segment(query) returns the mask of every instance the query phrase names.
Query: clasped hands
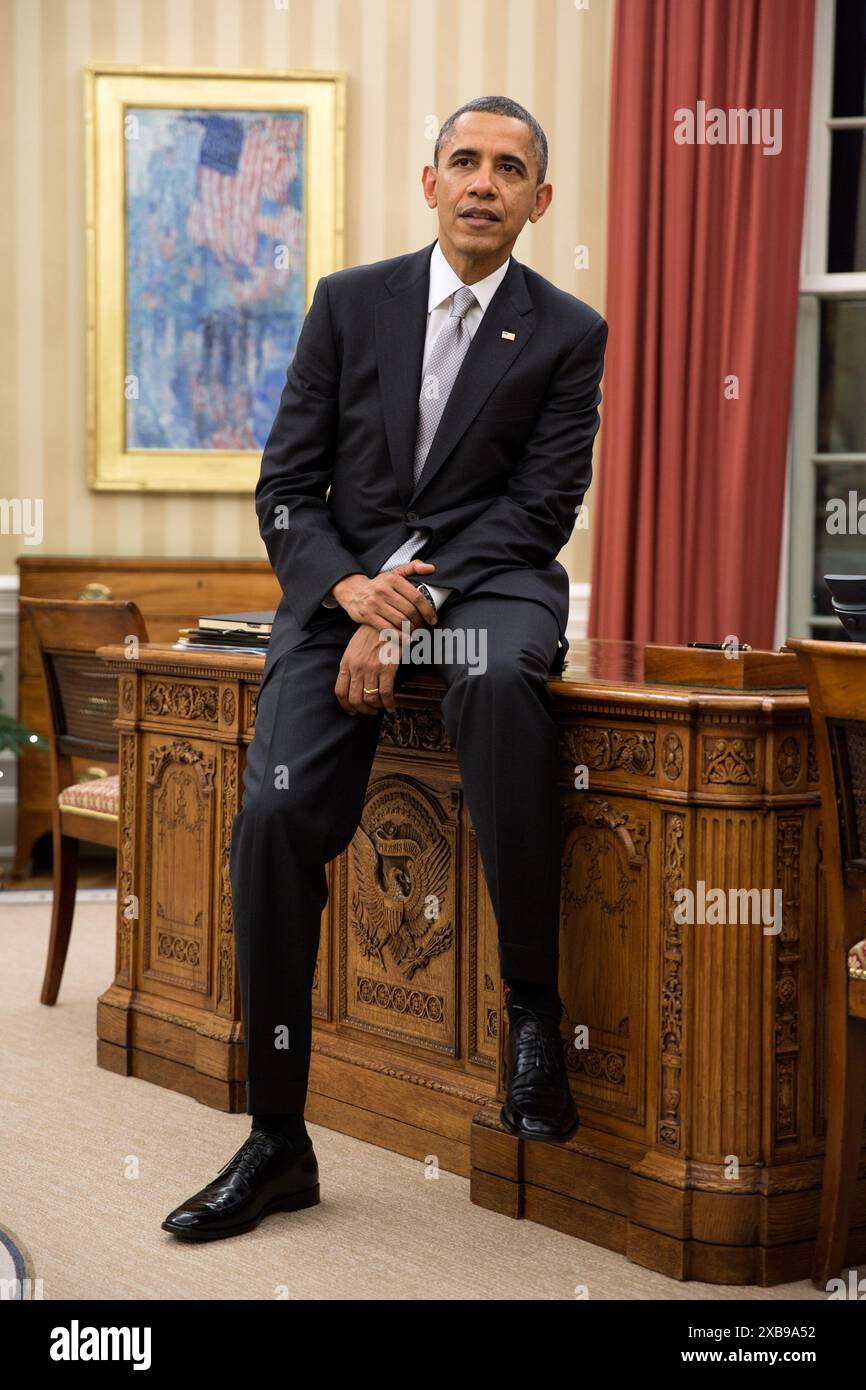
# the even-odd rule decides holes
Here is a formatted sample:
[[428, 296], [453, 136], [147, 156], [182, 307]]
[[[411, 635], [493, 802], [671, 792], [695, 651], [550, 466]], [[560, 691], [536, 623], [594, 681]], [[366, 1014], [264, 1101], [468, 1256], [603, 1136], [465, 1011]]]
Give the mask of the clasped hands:
[[348, 575], [333, 586], [331, 593], [340, 605], [359, 626], [344, 650], [334, 692], [342, 708], [349, 714], [377, 714], [382, 708], [393, 709], [396, 663], [382, 661], [383, 630], [395, 631], [402, 635], [402, 624], [408, 621], [410, 633], [423, 623], [436, 624], [438, 615], [432, 605], [405, 576], [412, 574], [427, 574], [435, 569], [435, 564], [413, 559], [371, 579], [362, 574]]

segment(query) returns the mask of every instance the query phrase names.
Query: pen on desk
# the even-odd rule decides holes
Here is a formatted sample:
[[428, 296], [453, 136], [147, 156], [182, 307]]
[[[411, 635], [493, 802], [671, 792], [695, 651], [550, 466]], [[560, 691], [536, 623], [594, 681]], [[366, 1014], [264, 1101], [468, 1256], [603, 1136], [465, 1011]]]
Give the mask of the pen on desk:
[[[687, 647], [692, 648], [706, 650], [717, 650], [719, 651], [731, 649], [723, 643], [688, 642]], [[745, 651], [752, 651], [751, 645], [747, 643], [741, 643], [738, 650]]]

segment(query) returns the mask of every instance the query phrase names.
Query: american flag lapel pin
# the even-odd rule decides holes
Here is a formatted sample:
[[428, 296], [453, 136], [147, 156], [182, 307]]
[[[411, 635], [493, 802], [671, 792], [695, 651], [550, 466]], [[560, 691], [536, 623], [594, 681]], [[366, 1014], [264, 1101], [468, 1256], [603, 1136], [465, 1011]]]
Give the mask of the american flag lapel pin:
[[501, 334], [502, 339], [510, 341], [515, 341], [516, 335], [514, 332], [503, 330]]

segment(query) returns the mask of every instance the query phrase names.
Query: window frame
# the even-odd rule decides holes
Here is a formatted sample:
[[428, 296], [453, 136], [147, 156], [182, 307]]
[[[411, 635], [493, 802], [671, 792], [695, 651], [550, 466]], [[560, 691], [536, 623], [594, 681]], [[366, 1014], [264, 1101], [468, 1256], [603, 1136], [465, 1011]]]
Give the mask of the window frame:
[[788, 551], [787, 635], [807, 637], [826, 635], [844, 640], [837, 617], [814, 614], [813, 602], [816, 470], [828, 464], [851, 462], [866, 464], [866, 453], [819, 453], [817, 446], [821, 301], [834, 298], [866, 299], [866, 272], [826, 273], [828, 238], [832, 136], [834, 129], [866, 129], [866, 113], [856, 117], [832, 117], [836, 0], [816, 0], [806, 190], [798, 297], [797, 335], [792, 402], [791, 430], [790, 531]]

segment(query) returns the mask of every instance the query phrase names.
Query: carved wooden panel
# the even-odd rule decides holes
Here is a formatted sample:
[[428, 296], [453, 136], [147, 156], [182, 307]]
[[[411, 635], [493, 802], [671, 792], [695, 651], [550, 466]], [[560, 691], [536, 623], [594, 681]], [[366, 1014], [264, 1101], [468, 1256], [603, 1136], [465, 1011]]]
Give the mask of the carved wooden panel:
[[[722, 1164], [732, 1155], [743, 1165], [752, 1164], [761, 1154], [761, 1112], [754, 1095], [754, 1082], [763, 1066], [763, 963], [767, 942], [776, 938], [764, 934], [764, 921], [732, 921], [729, 917], [747, 915], [739, 901], [729, 908], [730, 892], [767, 889], [764, 832], [767, 819], [759, 813], [724, 807], [700, 807], [695, 814], [694, 881], [685, 884], [695, 895], [695, 921], [682, 927], [690, 944], [693, 1015], [690, 1032], [693, 1065], [691, 1076], [692, 1097], [691, 1153], [695, 1161]], [[736, 780], [754, 765], [739, 748], [728, 763], [723, 753], [717, 765]], [[711, 890], [722, 890], [726, 897], [724, 911], [702, 912], [697, 901], [704, 903]], [[743, 744], [754, 746], [754, 740], [743, 740]]]
[[251, 737], [254, 732], [258, 698], [260, 689], [259, 685], [244, 684], [242, 697], [244, 708], [242, 727]]
[[138, 887], [136, 877], [136, 786], [138, 770], [137, 758], [138, 748], [136, 734], [120, 733], [119, 739], [120, 794], [121, 800], [118, 838], [117, 882], [118, 886], [117, 910], [116, 977], [117, 984], [132, 986], [134, 950], [140, 919], [140, 907], [137, 903]]
[[143, 714], [146, 719], [163, 719], [201, 725], [217, 725], [219, 721], [219, 688], [217, 683], [157, 676], [143, 678]]
[[688, 754], [688, 731], [684, 729], [672, 729], [660, 734], [660, 752], [659, 783], [666, 788], [684, 789], [688, 787], [689, 781]]
[[441, 796], [412, 780], [388, 776], [370, 786], [360, 826], [341, 866], [340, 951], [340, 1022], [455, 1056], [458, 1048], [457, 1007], [458, 960], [456, 907], [459, 900], [457, 798], [447, 789]]
[[[648, 939], [648, 870], [649, 816], [629, 800], [577, 792], [563, 796], [560, 968], [560, 992], [566, 1010], [561, 1027], [570, 1041], [565, 1053], [576, 1097], [586, 1096], [595, 1108], [639, 1123], [644, 1120], [645, 1090], [644, 1046]], [[584, 1024], [588, 1030], [587, 1046], [574, 1046], [575, 1028]]]
[[776, 1142], [796, 1139], [802, 1119], [802, 1064], [801, 1053], [802, 1029], [803, 943], [801, 939], [801, 892], [808, 891], [809, 885], [801, 882], [801, 869], [804, 816], [800, 814], [785, 814], [776, 819], [775, 868], [776, 884], [782, 891], [782, 930], [773, 938], [775, 949], [774, 1033], [775, 1070], [774, 1125]]
[[237, 1006], [235, 983], [236, 970], [230, 868], [230, 851], [233, 818], [240, 808], [240, 780], [238, 772], [238, 752], [236, 748], [222, 746], [218, 753], [220, 767], [218, 824], [219, 832], [216, 856], [217, 896], [216, 950], [217, 954], [216, 1010], [223, 1017], [234, 1018]]
[[573, 766], [580, 765], [587, 767], [591, 783], [593, 773], [621, 774], [625, 777], [653, 778], [656, 770], [656, 731], [652, 728], [647, 729], [613, 726], [609, 721], [605, 724], [581, 724], [571, 725], [562, 731], [560, 737], [561, 754], [566, 763]]
[[701, 787], [716, 791], [722, 788], [734, 788], [738, 790], [760, 787], [762, 783], [761, 750], [759, 742], [753, 735], [728, 728], [721, 728], [717, 731], [705, 731], [701, 738], [701, 759], [699, 771]]
[[667, 811], [662, 814], [659, 925], [658, 933], [660, 956], [658, 1059], [658, 1091], [656, 1143], [666, 1151], [679, 1152], [683, 1144], [682, 1126], [685, 1059], [685, 968], [683, 930], [675, 915], [676, 894], [685, 886], [688, 874], [688, 835], [689, 819], [685, 813]]
[[203, 994], [211, 991], [211, 942], [213, 846], [215, 842], [215, 787], [216, 755], [207, 745], [178, 738], [166, 740], [157, 735], [146, 735], [143, 744], [146, 790], [144, 836], [143, 974]]
[[805, 741], [801, 730], [794, 732], [783, 729], [774, 730], [771, 747], [771, 772], [774, 778], [774, 790], [778, 792], [788, 792], [804, 789], [806, 780], [807, 764]]

